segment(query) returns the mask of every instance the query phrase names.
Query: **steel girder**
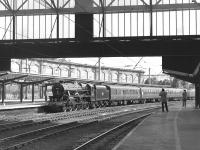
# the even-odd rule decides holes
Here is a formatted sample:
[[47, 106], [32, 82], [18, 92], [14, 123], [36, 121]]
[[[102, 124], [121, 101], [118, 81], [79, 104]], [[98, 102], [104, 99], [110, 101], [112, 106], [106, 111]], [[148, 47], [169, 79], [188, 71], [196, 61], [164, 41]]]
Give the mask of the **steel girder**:
[[106, 38], [106, 40], [94, 40], [84, 43], [86, 42], [75, 41], [71, 42], [66, 39], [58, 41], [56, 39], [46, 40], [17, 40], [14, 42], [10, 41], [7, 44], [5, 40], [4, 43], [0, 44], [0, 49], [4, 49], [3, 50], [0, 57], [3, 58], [42, 58], [73, 57], [118, 57], [122, 56], [126, 57], [133, 56], [178, 56], [180, 55], [185, 56], [190, 55], [194, 55], [199, 56], [199, 40], [192, 40], [190, 36], [185, 37], [185, 39], [180, 37], [180, 39], [176, 39], [177, 37], [172, 38], [162, 37], [160, 39], [156, 36], [153, 41], [149, 39], [144, 40], [132, 38], [126, 38], [122, 39], [118, 38]]
[[[200, 7], [198, 3], [184, 3], [182, 4], [161, 4], [163, 5], [158, 4], [146, 5], [148, 4], [142, 5], [122, 6], [105, 6], [93, 7], [89, 7], [85, 8], [81, 7], [68, 8], [60, 7], [59, 8], [55, 6], [54, 7], [50, 7], [52, 5], [47, 5], [48, 7], [47, 9], [21, 9], [23, 5], [15, 9], [12, 9], [12, 7], [8, 5], [4, 4], [7, 9], [8, 10], [0, 10], [0, 16], [22, 16], [41, 15], [47, 15], [66, 14], [71, 14], [86, 13], [99, 14], [103, 13], [102, 11], [107, 14], [108, 13], [122, 13], [141, 12], [155, 12], [170, 11], [187, 10], [200, 9]], [[0, 1], [1, 3], [3, 2], [1, 1]]]

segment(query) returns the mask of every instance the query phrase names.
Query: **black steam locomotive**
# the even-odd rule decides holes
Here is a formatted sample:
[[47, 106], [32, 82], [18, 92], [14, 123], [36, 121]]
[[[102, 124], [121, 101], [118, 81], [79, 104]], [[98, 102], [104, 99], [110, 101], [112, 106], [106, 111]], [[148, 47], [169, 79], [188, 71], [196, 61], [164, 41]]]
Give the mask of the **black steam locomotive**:
[[[109, 85], [87, 84], [78, 84], [60, 83], [56, 83], [52, 85], [52, 94], [49, 98], [48, 104], [45, 107], [45, 112], [54, 112], [69, 111], [81, 109], [89, 109], [101, 107], [105, 107], [117, 105], [124, 105], [137, 103], [154, 102], [159, 101], [159, 91], [160, 93], [162, 87], [145, 87], [133, 86], [113, 85]], [[182, 96], [183, 89], [167, 88], [164, 89], [167, 91], [169, 100], [177, 100], [181, 98]], [[188, 91], [190, 97], [194, 97], [194, 91]]]

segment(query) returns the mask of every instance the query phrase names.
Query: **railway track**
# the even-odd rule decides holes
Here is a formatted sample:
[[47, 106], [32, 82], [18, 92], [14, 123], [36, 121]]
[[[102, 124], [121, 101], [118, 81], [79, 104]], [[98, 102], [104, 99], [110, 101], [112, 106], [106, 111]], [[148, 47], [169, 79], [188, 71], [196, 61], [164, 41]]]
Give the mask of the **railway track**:
[[19, 149], [19, 148], [28, 144], [36, 141], [39, 140], [43, 139], [49, 136], [55, 135], [56, 134], [61, 133], [65, 131], [70, 129], [75, 128], [78, 126], [83, 125], [76, 122], [72, 122], [70, 123], [60, 125], [56, 125], [40, 129], [24, 133], [16, 135], [2, 139], [0, 139], [0, 144], [1, 144], [0, 148], [3, 149], [7, 150], [12, 149]]
[[[138, 112], [126, 112], [119, 114], [110, 114], [98, 116], [96, 116], [95, 120], [94, 118], [90, 120], [85, 120], [78, 122], [73, 122], [69, 124], [54, 125], [54, 126], [36, 130], [21, 134], [5, 138], [0, 140], [0, 147], [2, 150], [13, 149], [25, 149], [23, 150], [32, 149], [36, 150], [43, 149], [49, 149], [47, 150], [53, 149], [58, 146], [61, 149], [71, 149], [77, 147], [77, 144], [86, 142], [88, 139], [92, 138], [100, 133], [104, 132], [111, 129], [111, 126], [117, 126], [128, 119], [128, 120], [133, 117], [137, 117], [142, 115], [141, 114], [147, 113], [149, 111], [151, 112], [158, 108], [151, 109]], [[63, 145], [57, 146], [60, 143], [66, 143]], [[56, 144], [55, 141], [60, 141]], [[120, 118], [121, 122], [117, 119]], [[65, 137], [62, 139], [63, 135]], [[80, 141], [78, 140], [83, 139]], [[37, 146], [38, 148], [34, 147]], [[68, 140], [65, 139], [68, 138]], [[61, 138], [62, 140], [59, 139]]]
[[0, 132], [4, 132], [9, 130], [13, 130], [18, 128], [22, 128], [30, 126], [35, 126], [41, 124], [50, 123], [50, 120], [43, 121], [39, 122], [33, 122], [33, 120], [26, 120], [28, 121], [24, 121], [11, 123], [0, 124]]
[[127, 111], [131, 111], [133, 110], [135, 111], [150, 107], [155, 107], [160, 105], [151, 105], [143, 107], [139, 106], [137, 107], [134, 105], [130, 106], [121, 106], [115, 107], [101, 108], [90, 110], [82, 110], [74, 112], [66, 112], [51, 114], [30, 114], [18, 115], [4, 116], [0, 116], [0, 131], [5, 130], [14, 129], [20, 127], [32, 125], [42, 124], [47, 122], [50, 121], [56, 121], [70, 119], [77, 118], [81, 118], [87, 116], [93, 116], [104, 113], [116, 113], [117, 111], [121, 112], [123, 108], [124, 109]]
[[138, 109], [142, 109], [146, 107], [159, 106], [161, 105], [156, 104], [158, 105], [152, 104], [154, 105], [148, 104], [146, 105], [142, 104], [138, 104], [140, 105], [135, 106], [137, 105], [122, 106], [112, 107], [100, 108], [89, 110], [83, 110], [68, 112], [66, 113], [64, 112], [52, 114], [46, 114], [42, 113], [38, 114], [31, 113], [19, 114], [5, 115], [2, 114], [0, 117], [0, 125], [2, 120], [4, 123], [5, 121], [10, 122], [15, 122], [31, 120], [36, 121], [41, 121], [48, 120], [55, 121], [63, 118], [66, 117], [66, 119], [77, 117], [81, 117], [81, 116], [103, 113], [119, 111], [124, 108], [133, 109], [137, 110]]
[[[83, 110], [75, 112], [67, 112], [52, 114], [31, 114], [19, 115], [9, 116], [5, 116], [0, 119], [0, 131], [18, 128], [19, 127], [25, 127], [31, 125], [35, 125], [45, 123], [51, 121], [57, 121], [61, 120], [77, 118], [81, 118], [87, 116], [93, 116], [104, 113], [115, 113], [125, 111], [130, 111], [134, 110], [135, 111], [143, 109], [149, 107], [144, 107], [138, 108], [134, 106], [122, 106], [113, 108], [112, 107], [106, 108], [102, 108], [90, 110]], [[159, 105], [154, 105], [152, 106], [148, 106], [151, 107], [155, 107]]]
[[147, 117], [153, 113], [149, 113], [144, 115], [143, 115], [121, 124], [99, 135], [90, 140], [75, 148], [72, 150], [82, 150], [95, 149], [99, 149], [108, 150], [112, 149], [117, 142], [118, 141], [124, 136], [131, 130], [136, 126], [143, 120]]
[[[69, 132], [71, 131], [68, 131], [78, 127], [80, 128], [86, 126], [90, 126], [90, 124], [94, 124], [103, 120], [109, 119], [121, 116], [132, 113], [139, 113], [144, 111], [148, 111], [147, 107], [142, 108], [140, 109], [135, 107], [135, 105], [133, 106], [121, 106], [113, 108], [113, 107], [104, 108], [89, 110], [85, 110], [74, 112], [68, 112], [52, 114], [46, 114], [45, 116], [41, 115], [40, 115], [36, 117], [41, 117], [39, 119], [22, 121], [18, 122], [8, 123], [4, 124], [0, 124], [0, 149], [13, 149], [18, 148], [16, 149], [22, 148], [27, 145], [40, 141], [40, 140], [43, 141], [44, 139], [52, 137], [56, 135], [62, 135], [62, 133]], [[61, 124], [56, 121], [68, 120], [69, 119], [74, 119], [78, 121], [72, 121], [71, 125], [65, 122]], [[158, 105], [153, 105], [152, 104], [151, 109], [157, 109], [161, 107]], [[79, 123], [76, 122], [79, 121]]]
[[[68, 120], [75, 118], [79, 118], [80, 119], [85, 117], [86, 116], [94, 117], [98, 114], [107, 113], [117, 113], [117, 111], [122, 112], [122, 109], [126, 108], [125, 109], [124, 111], [130, 111], [134, 110], [135, 111], [140, 110], [145, 108], [146, 107], [140, 108], [138, 108], [134, 106], [122, 106], [118, 107], [112, 108], [107, 108], [101, 109], [103, 108], [98, 109], [88, 110], [83, 110], [75, 112], [60, 113], [52, 114], [42, 114], [34, 115], [32, 116], [31, 114], [11, 116], [6, 117], [6, 120], [0, 120], [0, 131], [4, 131], [20, 128], [37, 125], [47, 123], [51, 121]], [[160, 105], [155, 105], [155, 107], [158, 106]], [[148, 107], [152, 107], [151, 105]]]

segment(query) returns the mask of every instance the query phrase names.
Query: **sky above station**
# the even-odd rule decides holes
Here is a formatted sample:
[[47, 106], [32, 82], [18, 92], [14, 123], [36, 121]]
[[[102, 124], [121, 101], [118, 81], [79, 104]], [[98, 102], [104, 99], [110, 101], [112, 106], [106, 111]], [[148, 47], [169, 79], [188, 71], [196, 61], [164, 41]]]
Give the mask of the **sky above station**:
[[[145, 71], [146, 76], [148, 73], [149, 75], [149, 67], [150, 69], [150, 74], [154, 75], [163, 73], [162, 72], [162, 57], [102, 57], [101, 60], [101, 66], [110, 67], [120, 68], [125, 69], [130, 69], [141, 70]], [[98, 66], [98, 59], [100, 59], [96, 57], [94, 58], [66, 58], [66, 61], [83, 64], [94, 65]]]

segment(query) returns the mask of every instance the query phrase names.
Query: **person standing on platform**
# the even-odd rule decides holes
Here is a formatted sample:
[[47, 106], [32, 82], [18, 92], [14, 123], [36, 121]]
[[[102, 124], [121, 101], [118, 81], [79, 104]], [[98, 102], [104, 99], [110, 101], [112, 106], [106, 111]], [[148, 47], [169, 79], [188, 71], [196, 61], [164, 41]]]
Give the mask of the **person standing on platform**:
[[182, 102], [183, 105], [182, 106], [186, 108], [187, 95], [187, 93], [185, 89], [182, 94], [182, 99], [183, 97]]
[[167, 98], [167, 93], [163, 88], [162, 90], [159, 94], [159, 96], [161, 96], [162, 110], [163, 113], [164, 111], [164, 106], [165, 106], [167, 113], [168, 111]]

